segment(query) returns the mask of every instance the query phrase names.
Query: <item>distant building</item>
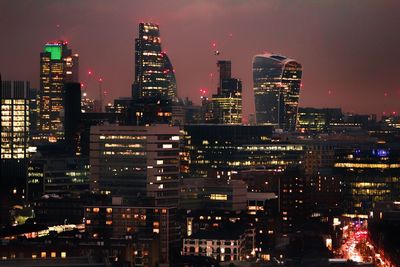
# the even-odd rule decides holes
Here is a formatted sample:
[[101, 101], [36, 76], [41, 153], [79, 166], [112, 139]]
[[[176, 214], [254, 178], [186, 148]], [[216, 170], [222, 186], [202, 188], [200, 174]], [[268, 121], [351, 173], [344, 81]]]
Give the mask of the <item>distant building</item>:
[[38, 127], [40, 140], [53, 143], [64, 139], [64, 127], [63, 123], [64, 101], [64, 84], [68, 82], [78, 82], [78, 54], [73, 54], [71, 49], [68, 49], [67, 42], [61, 41], [51, 43], [45, 43], [44, 50], [40, 55], [40, 74], [39, 107], [39, 118]]
[[230, 124], [242, 124], [242, 84], [240, 80], [231, 77], [231, 61], [223, 61], [218, 61], [217, 63], [219, 74], [219, 82], [217, 90], [217, 94], [213, 94], [210, 99], [204, 98], [202, 103], [203, 113], [203, 122], [207, 123]]
[[242, 211], [247, 209], [247, 190], [245, 182], [238, 180], [232, 180], [228, 181], [211, 178], [203, 179], [205, 178], [186, 178], [181, 180], [181, 194], [180, 209], [187, 209], [195, 210], [202, 209], [232, 211]]
[[302, 66], [296, 61], [280, 55], [270, 54], [254, 55], [253, 62], [253, 76], [256, 118], [258, 124], [267, 124], [275, 126], [288, 131], [294, 131], [296, 128], [299, 99], [302, 73]]
[[264, 126], [205, 124], [200, 124], [196, 125], [187, 125], [184, 127], [185, 133], [185, 146], [182, 155], [182, 164], [181, 168], [183, 176], [200, 177], [213, 177], [226, 179], [232, 176], [234, 171], [239, 171], [245, 169], [260, 168], [282, 170], [289, 165], [299, 163], [304, 155], [305, 150], [303, 145], [286, 142], [272, 142], [272, 127]]
[[109, 124], [111, 125], [102, 125], [92, 126], [90, 142], [91, 189], [96, 192], [133, 199], [149, 197], [155, 200], [156, 205], [168, 205], [177, 206], [179, 199], [179, 172], [180, 164], [179, 160], [180, 144], [180, 135], [179, 128], [170, 126], [165, 124], [161, 125], [143, 126], [123, 126]]
[[60, 196], [77, 196], [82, 193], [89, 191], [89, 163], [88, 158], [69, 153], [59, 146], [51, 147], [40, 149], [37, 153], [33, 155], [28, 164], [27, 173], [27, 195], [29, 200], [34, 200], [39, 198], [45, 194], [54, 194]]
[[202, 256], [206, 256], [214, 258], [220, 261], [227, 261], [244, 260], [254, 253], [254, 230], [252, 229], [247, 230], [239, 226], [233, 226], [227, 230], [227, 228], [211, 230], [209, 231], [203, 230], [183, 239], [183, 248], [182, 253], [183, 255]]
[[335, 176], [339, 177], [343, 184], [343, 192], [344, 196], [342, 204], [345, 211], [350, 214], [368, 215], [376, 202], [383, 201], [393, 201], [397, 200], [400, 193], [400, 166], [399, 162], [400, 156], [400, 151], [398, 146], [393, 144], [386, 144], [384, 145], [378, 145], [371, 147], [338, 150], [336, 156], [336, 161], [334, 165]]
[[173, 67], [166, 53], [162, 52], [159, 25], [152, 23], [139, 23], [139, 36], [135, 41], [135, 80], [132, 87], [132, 97], [135, 99], [146, 98], [150, 97], [151, 98], [163, 99], [167, 98], [171, 99], [177, 97], [177, 89], [175, 76]]
[[326, 133], [332, 131], [332, 124], [339, 123], [343, 122], [343, 114], [340, 108], [331, 109], [327, 108], [322, 109], [312, 108], [299, 108], [298, 117], [298, 122], [297, 129], [302, 132], [307, 133]]

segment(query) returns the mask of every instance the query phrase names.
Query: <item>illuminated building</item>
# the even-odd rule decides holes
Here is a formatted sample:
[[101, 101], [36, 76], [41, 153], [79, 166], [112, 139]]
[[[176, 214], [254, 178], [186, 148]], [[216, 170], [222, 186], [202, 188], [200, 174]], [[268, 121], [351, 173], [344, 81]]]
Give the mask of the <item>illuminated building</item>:
[[[133, 239], [136, 258], [135, 266], [157, 266], [156, 262], [163, 264], [169, 263], [170, 259], [169, 254], [172, 248], [176, 246], [179, 240], [176, 224], [176, 208], [164, 206], [154, 207], [149, 206], [131, 205], [128, 206], [119, 204], [107, 205], [87, 206], [84, 208], [85, 228], [88, 234], [96, 240], [105, 240], [106, 238], [119, 239], [125, 239], [129, 237]], [[115, 198], [112, 202], [116, 203]]]
[[140, 126], [138, 125], [161, 124], [170, 124], [173, 119], [173, 110], [175, 106], [173, 101], [169, 99], [159, 99], [152, 97], [143, 98], [135, 100], [131, 98], [127, 98], [114, 99], [114, 112], [116, 115], [117, 123], [121, 125], [133, 125]]
[[231, 261], [244, 260], [249, 258], [254, 250], [254, 229], [247, 230], [237, 226], [235, 227], [229, 227], [229, 229], [217, 229], [208, 231], [204, 230], [199, 231], [183, 239], [182, 255], [203, 256], [211, 257], [219, 261]]
[[67, 48], [67, 43], [62, 41], [51, 43], [46, 43], [44, 50], [40, 55], [40, 78], [39, 103], [39, 117], [38, 128], [41, 141], [56, 142], [64, 139], [64, 128], [62, 114], [64, 107], [64, 84], [68, 82], [78, 82], [78, 54], [72, 54], [72, 50]]
[[155, 201], [156, 205], [178, 205], [179, 197], [179, 172], [180, 132], [178, 127], [174, 127], [164, 124], [158, 125], [142, 126], [100, 125], [91, 127], [90, 149], [91, 181], [91, 189], [94, 191], [115, 196], [121, 196], [132, 199], [149, 197]]
[[287, 169], [279, 178], [279, 212], [281, 217], [282, 229], [281, 227], [282, 234], [286, 234], [295, 232], [298, 228], [302, 226], [306, 218], [309, 214], [307, 197], [306, 178], [304, 174], [299, 166], [294, 166]]
[[302, 132], [307, 133], [323, 133], [330, 132], [332, 127], [331, 126], [332, 123], [336, 123], [343, 122], [343, 115], [341, 109], [337, 108], [331, 108], [333, 109], [327, 108], [322, 109], [312, 108], [299, 108], [298, 115], [298, 122], [297, 129]]
[[268, 124], [273, 125], [288, 131], [294, 131], [296, 127], [298, 107], [302, 73], [302, 68], [300, 64], [294, 60], [280, 55], [270, 54], [254, 55], [253, 62], [253, 75], [254, 91], [256, 115], [256, 120], [258, 124]]
[[32, 115], [31, 104], [35, 97], [31, 88], [29, 82], [17, 81], [2, 81], [1, 104], [1, 130], [2, 134], [1, 139], [1, 159], [27, 159], [29, 154], [28, 150], [29, 146], [29, 132], [31, 127], [30, 120]]
[[139, 23], [139, 36], [135, 41], [135, 80], [132, 87], [132, 96], [134, 99], [147, 98], [147, 97], [160, 99], [167, 98], [171, 99], [176, 97], [177, 95], [176, 81], [173, 67], [166, 53], [162, 52], [159, 28], [158, 24], [148, 23]]
[[273, 169], [278, 171], [282, 171], [289, 165], [299, 163], [304, 155], [305, 151], [304, 145], [281, 142], [272, 142], [272, 128], [267, 126], [199, 124], [200, 125], [187, 125], [184, 127], [185, 133], [185, 146], [182, 155], [182, 165], [181, 169], [184, 176], [199, 177], [231, 178], [233, 171], [255, 168], [260, 168]]
[[37, 199], [46, 194], [55, 194], [59, 196], [76, 196], [82, 193], [89, 191], [89, 168], [88, 159], [64, 151], [65, 148], [57, 145], [53, 146], [39, 148], [39, 150], [29, 161], [27, 170], [27, 191], [28, 199], [33, 200]]
[[34, 92], [30, 87], [29, 82], [19, 81], [1, 81], [0, 77], [0, 90], [1, 112], [0, 116], [1, 120], [1, 171], [0, 180], [1, 198], [2, 206], [7, 209], [7, 205], [13, 206], [13, 204], [21, 204], [25, 196], [26, 184], [26, 165], [27, 161], [35, 148], [29, 146], [30, 139], [31, 119], [33, 113], [31, 108], [31, 104], [35, 97]]
[[204, 113], [204, 122], [209, 123], [232, 124], [242, 124], [242, 84], [240, 80], [231, 77], [231, 61], [218, 61], [217, 64], [219, 72], [219, 82], [217, 94], [214, 94], [211, 99], [203, 98], [202, 102]]
[[83, 113], [95, 112], [94, 111], [94, 104], [95, 104], [93, 99], [89, 98], [86, 92], [82, 92], [81, 101], [82, 114]]
[[397, 200], [400, 193], [400, 166], [399, 161], [400, 155], [400, 151], [398, 147], [393, 145], [385, 145], [385, 146], [350, 149], [344, 149], [337, 152], [336, 161], [334, 165], [335, 171], [335, 175], [341, 179], [343, 186], [343, 192], [344, 196], [343, 207], [346, 212], [350, 214], [356, 214], [367, 215], [372, 209], [374, 203], [381, 201], [393, 201]]
[[199, 177], [195, 178], [186, 178], [181, 180], [181, 194], [180, 209], [187, 209], [196, 210], [205, 208], [209, 210], [241, 211], [247, 209], [247, 190], [245, 182], [238, 180], [231, 180], [227, 181], [210, 178], [202, 178]]

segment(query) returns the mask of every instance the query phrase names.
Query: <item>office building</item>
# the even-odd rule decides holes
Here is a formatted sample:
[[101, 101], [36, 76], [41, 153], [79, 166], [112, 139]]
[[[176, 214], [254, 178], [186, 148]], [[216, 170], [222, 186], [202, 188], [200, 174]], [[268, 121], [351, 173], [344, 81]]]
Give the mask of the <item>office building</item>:
[[221, 262], [228, 261], [226, 262], [248, 259], [254, 252], [254, 229], [246, 229], [240, 226], [234, 224], [225, 226], [225, 228], [209, 230], [201, 230], [183, 239], [183, 244], [182, 255], [203, 256], [211, 257]]
[[230, 179], [235, 171], [246, 169], [253, 169], [257, 168], [270, 169], [281, 171], [290, 165], [299, 163], [304, 155], [305, 151], [304, 145], [291, 143], [286, 141], [276, 142], [272, 142], [272, 128], [267, 126], [232, 125], [210, 124], [199, 124], [197, 125], [186, 125], [184, 128], [185, 133], [184, 148], [182, 155], [182, 162], [181, 171], [184, 176], [193, 177], [212, 177]]
[[297, 128], [300, 132], [307, 133], [326, 133], [331, 132], [333, 124], [343, 122], [343, 114], [340, 108], [325, 108], [321, 109], [313, 108], [299, 108], [298, 115], [298, 123]]
[[294, 131], [296, 128], [299, 99], [302, 73], [302, 68], [301, 64], [294, 60], [280, 55], [270, 54], [254, 55], [253, 62], [253, 79], [256, 115], [257, 124], [269, 124], [288, 131]]
[[173, 67], [170, 60], [165, 52], [162, 52], [159, 25], [152, 23], [139, 23], [139, 36], [135, 41], [135, 79], [132, 88], [132, 96], [134, 99], [145, 98], [151, 98], [162, 99], [167, 98], [171, 99], [176, 97], [177, 95], [176, 81]]
[[180, 132], [178, 127], [174, 127], [164, 124], [158, 125], [142, 126], [98, 125], [91, 128], [90, 148], [91, 182], [91, 189], [101, 193], [133, 199], [149, 197], [155, 201], [156, 205], [178, 205], [179, 195], [179, 172], [180, 164], [179, 160], [180, 144]]
[[96, 240], [125, 239], [129, 238], [134, 240], [135, 244], [136, 264], [141, 264], [136, 266], [157, 266], [157, 264], [166, 264], [170, 262], [170, 252], [178, 246], [179, 238], [176, 220], [176, 208], [165, 206], [154, 207], [148, 206], [132, 205], [126, 206], [117, 201], [117, 198], [113, 198], [113, 204], [107, 205], [93, 205], [84, 207], [85, 228], [88, 234]]
[[60, 196], [77, 196], [82, 193], [89, 191], [89, 162], [87, 158], [73, 154], [69, 151], [66, 151], [63, 146], [53, 145], [45, 147], [41, 147], [38, 152], [33, 155], [29, 161], [27, 175], [27, 195], [29, 200], [34, 200], [39, 198], [46, 194], [54, 194]]
[[367, 216], [372, 209], [375, 203], [381, 201], [397, 201], [400, 193], [400, 166], [399, 161], [400, 151], [398, 146], [394, 144], [385, 144], [385, 145], [362, 147], [351, 149], [341, 149], [336, 152], [336, 161], [334, 165], [334, 175], [341, 179], [344, 195], [342, 204], [345, 212], [349, 214], [355, 214]]
[[64, 84], [70, 82], [78, 82], [78, 54], [73, 54], [71, 49], [68, 49], [67, 42], [61, 41], [57, 41], [59, 42], [45, 43], [44, 50], [40, 55], [40, 78], [39, 103], [39, 116], [38, 129], [40, 134], [39, 139], [42, 141], [54, 143], [64, 139], [64, 127], [63, 123], [64, 101]]
[[242, 124], [242, 84], [240, 80], [231, 77], [231, 61], [225, 60], [217, 62], [219, 77], [219, 81], [217, 90], [217, 94], [213, 94], [210, 99], [204, 98], [202, 102], [203, 114], [203, 121], [206, 123], [231, 124]]
[[10, 217], [6, 215], [9, 208], [16, 204], [20, 204], [24, 201], [26, 185], [26, 165], [30, 156], [35, 149], [29, 145], [30, 139], [31, 121], [32, 115], [31, 103], [35, 97], [34, 92], [30, 87], [29, 82], [19, 81], [2, 81], [0, 76], [1, 126], [1, 172], [0, 179], [1, 205], [4, 212], [1, 217], [5, 219]]

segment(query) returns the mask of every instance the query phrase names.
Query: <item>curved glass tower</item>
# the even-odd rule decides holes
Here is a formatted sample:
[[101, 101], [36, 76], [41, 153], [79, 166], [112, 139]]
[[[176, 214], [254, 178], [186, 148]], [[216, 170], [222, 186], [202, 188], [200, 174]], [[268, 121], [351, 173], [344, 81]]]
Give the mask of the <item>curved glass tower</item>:
[[149, 23], [139, 23], [139, 37], [135, 41], [135, 79], [132, 90], [132, 95], [134, 99], [143, 98], [170, 99], [176, 97], [176, 85], [175, 76], [172, 65], [166, 53], [162, 51], [159, 27], [157, 24]]
[[287, 131], [294, 131], [296, 127], [299, 98], [301, 84], [302, 68], [301, 64], [293, 60], [280, 55], [270, 54], [254, 55], [253, 62], [253, 84], [255, 100], [256, 118], [257, 124], [264, 124], [273, 125]]
[[168, 56], [165, 52], [162, 52], [161, 54], [164, 60], [163, 73], [168, 83], [167, 88], [167, 93], [168, 97], [172, 99], [177, 97], [177, 86], [175, 74], [175, 70], [174, 70], [171, 62]]

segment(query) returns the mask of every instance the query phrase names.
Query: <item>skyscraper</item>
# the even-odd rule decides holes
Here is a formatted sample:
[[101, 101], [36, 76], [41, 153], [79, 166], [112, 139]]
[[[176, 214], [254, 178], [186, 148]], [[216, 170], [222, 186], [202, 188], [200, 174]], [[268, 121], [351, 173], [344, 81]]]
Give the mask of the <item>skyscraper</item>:
[[242, 120], [242, 84], [240, 80], [231, 77], [231, 61], [227, 60], [222, 61], [218, 61], [217, 63], [219, 74], [219, 82], [218, 87], [217, 94], [213, 95], [211, 99], [212, 115], [213, 119], [210, 121], [223, 124], [241, 124]]
[[298, 107], [302, 73], [302, 68], [301, 64], [294, 60], [281, 55], [271, 54], [254, 55], [253, 62], [253, 78], [256, 114], [256, 120], [258, 124], [271, 124], [288, 131], [294, 131], [296, 127]]
[[148, 23], [139, 23], [139, 36], [135, 41], [135, 80], [132, 87], [132, 95], [134, 99], [143, 98], [173, 98], [177, 96], [176, 87], [176, 81], [174, 71], [171, 63], [166, 53], [162, 52], [159, 28], [158, 24]]
[[41, 135], [40, 138], [43, 141], [56, 142], [64, 139], [64, 131], [62, 115], [64, 108], [64, 84], [68, 82], [78, 82], [78, 54], [72, 54], [72, 50], [67, 48], [67, 42], [59, 41], [58, 42], [46, 43], [44, 50], [40, 55], [40, 80], [39, 103], [39, 131]]

